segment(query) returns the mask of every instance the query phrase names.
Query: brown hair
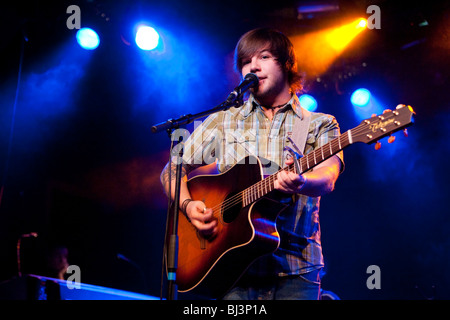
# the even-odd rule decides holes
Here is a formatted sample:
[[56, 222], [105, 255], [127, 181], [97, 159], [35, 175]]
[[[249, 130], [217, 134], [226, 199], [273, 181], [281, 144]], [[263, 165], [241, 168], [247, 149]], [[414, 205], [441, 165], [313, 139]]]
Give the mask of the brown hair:
[[302, 90], [302, 86], [301, 82], [302, 78], [297, 69], [296, 57], [293, 45], [287, 36], [277, 30], [268, 28], [259, 28], [246, 32], [239, 40], [235, 49], [235, 67], [237, 72], [241, 73], [243, 65], [243, 61], [250, 58], [259, 50], [266, 47], [276, 58], [282, 68], [287, 74], [290, 87], [293, 92], [298, 92]]

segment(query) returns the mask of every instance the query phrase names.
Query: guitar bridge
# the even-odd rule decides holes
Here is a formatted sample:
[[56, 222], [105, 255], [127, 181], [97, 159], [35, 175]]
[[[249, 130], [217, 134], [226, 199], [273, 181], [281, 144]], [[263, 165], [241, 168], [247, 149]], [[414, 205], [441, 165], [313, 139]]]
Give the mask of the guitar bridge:
[[200, 248], [201, 250], [205, 250], [206, 248], [206, 239], [199, 234], [197, 230], [197, 236], [199, 240], [200, 244]]
[[200, 243], [200, 248], [203, 250], [207, 249], [206, 248], [206, 242], [204, 238], [202, 237], [201, 236]]

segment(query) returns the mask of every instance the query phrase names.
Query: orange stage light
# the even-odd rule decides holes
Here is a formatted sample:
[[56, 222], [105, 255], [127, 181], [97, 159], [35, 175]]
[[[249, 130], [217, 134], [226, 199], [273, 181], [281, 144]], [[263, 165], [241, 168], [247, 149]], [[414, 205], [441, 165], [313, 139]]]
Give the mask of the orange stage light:
[[356, 36], [366, 29], [367, 19], [360, 18], [341, 26], [292, 37], [291, 39], [296, 49], [299, 68], [310, 76], [317, 76], [325, 72], [336, 59]]

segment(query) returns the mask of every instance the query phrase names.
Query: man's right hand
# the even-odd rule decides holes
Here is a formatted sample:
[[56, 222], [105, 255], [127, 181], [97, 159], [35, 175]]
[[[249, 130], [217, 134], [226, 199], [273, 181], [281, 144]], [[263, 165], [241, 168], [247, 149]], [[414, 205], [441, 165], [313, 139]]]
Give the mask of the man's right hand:
[[187, 204], [186, 210], [186, 214], [190, 221], [203, 237], [211, 237], [217, 234], [218, 228], [218, 223], [217, 219], [213, 215], [213, 211], [211, 208], [207, 208], [205, 204], [201, 201], [192, 201]]

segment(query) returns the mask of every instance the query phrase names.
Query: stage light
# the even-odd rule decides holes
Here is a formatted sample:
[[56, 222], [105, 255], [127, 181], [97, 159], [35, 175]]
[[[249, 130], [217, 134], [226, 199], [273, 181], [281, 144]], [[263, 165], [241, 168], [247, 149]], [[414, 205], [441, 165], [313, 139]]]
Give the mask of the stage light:
[[354, 106], [361, 107], [367, 106], [370, 100], [371, 96], [371, 95], [370, 91], [364, 88], [360, 88], [360, 89], [355, 90], [351, 96], [351, 102]]
[[143, 25], [139, 27], [138, 28], [136, 34], [135, 40], [138, 47], [143, 50], [149, 51], [154, 49], [158, 46], [160, 37], [157, 31], [153, 28], [149, 26]]
[[364, 88], [360, 88], [355, 90], [351, 96], [350, 99], [354, 112], [358, 119], [362, 120], [370, 117], [374, 114], [381, 114], [384, 108], [382, 103], [379, 99], [379, 97], [374, 97], [372, 93], [368, 89]]
[[100, 43], [100, 39], [98, 35], [93, 29], [89, 28], [82, 28], [77, 32], [76, 36], [78, 44], [84, 49], [88, 50], [92, 50], [96, 49], [99, 45]]
[[365, 19], [360, 18], [347, 24], [340, 27], [336, 28], [327, 34], [327, 41], [331, 46], [333, 48], [337, 50], [342, 51], [358, 34], [364, 30], [367, 23]]
[[312, 112], [316, 110], [317, 108], [317, 102], [315, 98], [310, 95], [306, 94], [303, 94], [299, 97], [300, 105], [307, 110]]
[[327, 71], [330, 66], [358, 35], [366, 29], [367, 20], [360, 18], [351, 21], [343, 25], [292, 37], [292, 41], [294, 45], [299, 63], [298, 67], [310, 76], [318, 76]]
[[358, 28], [365, 28], [367, 25], [367, 20], [363, 18], [362, 18], [360, 19], [359, 20], [359, 21], [356, 26]]

